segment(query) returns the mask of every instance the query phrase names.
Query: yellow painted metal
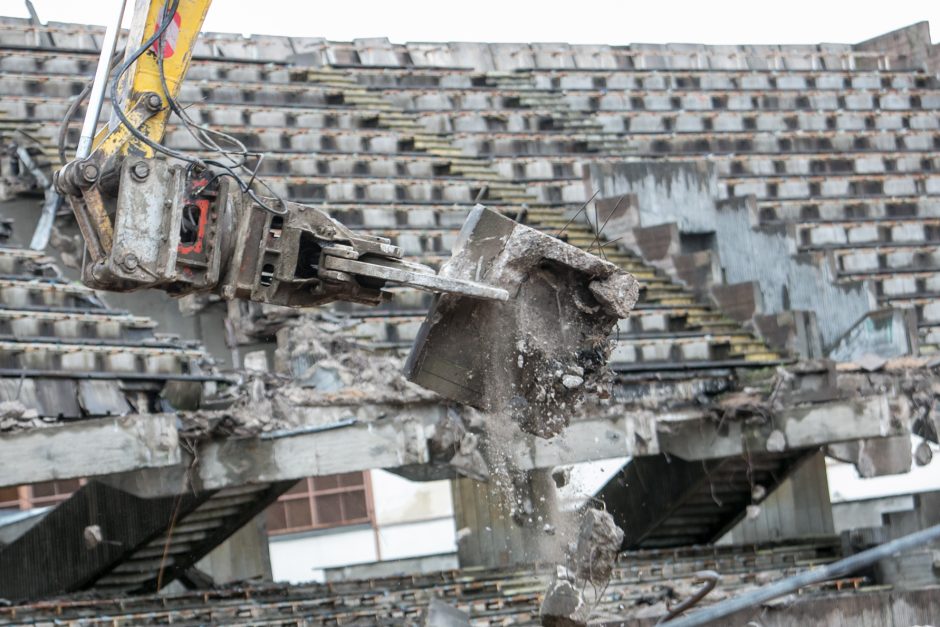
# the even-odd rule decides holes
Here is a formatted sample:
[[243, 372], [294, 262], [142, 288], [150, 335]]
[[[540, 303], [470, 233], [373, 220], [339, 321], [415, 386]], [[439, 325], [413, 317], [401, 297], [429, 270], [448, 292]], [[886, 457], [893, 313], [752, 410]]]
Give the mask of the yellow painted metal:
[[[164, 60], [163, 66], [169, 95], [174, 98], [178, 96], [181, 84], [189, 68], [195, 43], [212, 0], [179, 0], [177, 11], [165, 35]], [[128, 115], [143, 93], [158, 93], [166, 106], [167, 100], [161, 81], [155, 45], [140, 57], [128, 70], [119, 85], [119, 106]], [[171, 3], [161, 0], [137, 0], [135, 6], [128, 42], [128, 54], [133, 54], [155, 31], [162, 18], [165, 6]], [[97, 133], [93, 147], [106, 159], [118, 152], [135, 154], [148, 157], [153, 156], [153, 149], [133, 138], [120, 142], [108, 140], [109, 136], [120, 130], [112, 126], [106, 126]], [[163, 140], [169, 110], [165, 109], [144, 122], [138, 129], [146, 136], [155, 142]]]

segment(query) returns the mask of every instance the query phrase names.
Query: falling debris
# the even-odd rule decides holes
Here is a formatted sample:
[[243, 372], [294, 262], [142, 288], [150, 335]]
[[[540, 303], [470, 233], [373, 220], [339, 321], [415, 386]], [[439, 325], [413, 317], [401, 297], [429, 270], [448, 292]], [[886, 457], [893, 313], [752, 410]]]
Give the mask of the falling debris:
[[624, 539], [624, 532], [616, 524], [613, 518], [608, 512], [591, 508], [584, 513], [575, 549], [572, 557], [576, 575], [581, 580], [602, 586], [609, 581]]
[[103, 536], [101, 528], [99, 525], [89, 525], [83, 530], [83, 535], [85, 546], [88, 550], [92, 550], [98, 547], [103, 541]]
[[540, 609], [540, 619], [542, 627], [586, 627], [590, 613], [590, 609], [585, 601], [573, 576], [564, 567], [558, 566], [542, 602]]
[[541, 625], [552, 627], [576, 627], [586, 625], [591, 613], [591, 604], [584, 598], [584, 590], [589, 583], [595, 592], [606, 587], [611, 578], [624, 538], [624, 533], [615, 523], [613, 518], [608, 512], [591, 508], [583, 513], [577, 537], [570, 545], [567, 557], [569, 567], [557, 566], [552, 580], [545, 594], [540, 611]]
[[424, 627], [470, 627], [471, 623], [467, 614], [448, 604], [438, 599], [434, 598], [430, 602], [428, 607], [426, 619], [424, 623]]
[[571, 472], [570, 468], [564, 467], [560, 467], [552, 470], [552, 477], [557, 488], [562, 488], [569, 484], [571, 479]]

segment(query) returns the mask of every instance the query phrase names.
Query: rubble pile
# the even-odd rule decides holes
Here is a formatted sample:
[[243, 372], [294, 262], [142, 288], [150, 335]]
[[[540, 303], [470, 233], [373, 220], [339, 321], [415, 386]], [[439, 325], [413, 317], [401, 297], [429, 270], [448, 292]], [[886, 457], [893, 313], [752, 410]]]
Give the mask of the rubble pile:
[[14, 400], [0, 402], [0, 432], [6, 432], [29, 429], [39, 428], [50, 426], [50, 422], [45, 421], [39, 417], [38, 413], [35, 409], [26, 407], [23, 403]]
[[341, 320], [330, 320], [320, 313], [304, 314], [291, 321], [277, 332], [278, 347], [275, 356], [276, 372], [289, 376], [290, 382], [279, 390], [280, 396], [293, 404], [321, 404], [341, 402], [359, 403], [363, 402], [401, 404], [419, 401], [437, 400], [438, 396], [407, 380], [402, 372], [403, 360], [393, 354], [383, 354], [360, 346], [346, 331], [350, 325]]
[[[229, 388], [200, 411], [188, 412], [183, 419], [183, 433], [192, 438], [243, 437], [277, 430], [314, 426], [309, 409], [340, 406], [383, 405], [402, 406], [414, 403], [439, 401], [437, 395], [406, 380], [402, 372], [402, 359], [392, 354], [384, 354], [362, 347], [349, 335], [347, 322], [322, 312], [306, 313], [289, 320], [277, 332], [278, 345], [274, 358], [274, 371], [250, 370], [244, 372], [240, 383]], [[324, 412], [323, 421], [333, 419]]]

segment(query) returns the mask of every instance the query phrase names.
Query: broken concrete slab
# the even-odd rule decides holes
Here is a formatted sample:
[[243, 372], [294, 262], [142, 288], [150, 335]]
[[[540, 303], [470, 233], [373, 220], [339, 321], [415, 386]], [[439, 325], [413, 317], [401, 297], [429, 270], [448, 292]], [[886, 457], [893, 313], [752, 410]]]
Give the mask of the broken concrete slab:
[[888, 475], [903, 474], [911, 470], [913, 458], [910, 436], [906, 434], [892, 437], [863, 439], [851, 442], [830, 444], [827, 448], [827, 454], [842, 461], [854, 464], [860, 476], [866, 478]]

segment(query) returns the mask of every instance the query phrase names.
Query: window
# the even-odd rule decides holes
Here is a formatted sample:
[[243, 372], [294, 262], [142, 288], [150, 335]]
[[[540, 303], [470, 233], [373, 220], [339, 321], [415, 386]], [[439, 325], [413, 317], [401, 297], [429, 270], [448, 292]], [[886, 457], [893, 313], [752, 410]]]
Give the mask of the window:
[[363, 471], [303, 479], [296, 484], [267, 509], [268, 532], [272, 534], [288, 533], [346, 525], [372, 522], [372, 509], [371, 492], [367, 474]]
[[21, 509], [20, 498], [20, 487], [12, 487], [0, 488], [0, 510], [17, 510]]
[[71, 479], [46, 482], [23, 486], [0, 488], [0, 510], [27, 510], [35, 508], [53, 506], [65, 500], [84, 483], [84, 479]]

